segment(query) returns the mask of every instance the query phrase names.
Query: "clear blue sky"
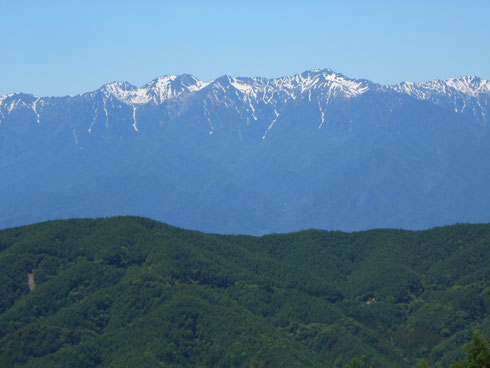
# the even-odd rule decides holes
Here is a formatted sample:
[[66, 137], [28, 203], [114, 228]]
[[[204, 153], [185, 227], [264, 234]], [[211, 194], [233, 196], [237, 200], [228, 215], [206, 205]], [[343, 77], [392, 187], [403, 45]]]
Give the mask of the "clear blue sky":
[[74, 94], [96, 89], [106, 82], [122, 80], [141, 85], [163, 74], [190, 73], [206, 81], [222, 75], [274, 77], [298, 73], [308, 69], [328, 67], [351, 77], [366, 78], [383, 84], [393, 84], [405, 80], [421, 81], [460, 75], [477, 75], [490, 80], [490, 1], [429, 1], [368, 0], [318, 1], [254, 1], [176, 1], [123, 0], [49, 1], [0, 0], [0, 94], [22, 91], [40, 96]]

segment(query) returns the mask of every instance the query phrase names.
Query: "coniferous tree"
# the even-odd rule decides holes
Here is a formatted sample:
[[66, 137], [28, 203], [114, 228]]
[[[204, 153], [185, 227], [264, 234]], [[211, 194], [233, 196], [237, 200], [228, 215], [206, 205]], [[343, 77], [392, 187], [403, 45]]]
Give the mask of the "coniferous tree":
[[351, 360], [351, 362], [347, 364], [346, 368], [363, 368], [364, 366], [363, 362], [358, 358], [356, 356], [355, 358]]
[[451, 366], [451, 368], [486, 368], [490, 367], [490, 349], [488, 343], [483, 335], [476, 331], [471, 342], [465, 345], [465, 349], [467, 356], [466, 360], [454, 363]]

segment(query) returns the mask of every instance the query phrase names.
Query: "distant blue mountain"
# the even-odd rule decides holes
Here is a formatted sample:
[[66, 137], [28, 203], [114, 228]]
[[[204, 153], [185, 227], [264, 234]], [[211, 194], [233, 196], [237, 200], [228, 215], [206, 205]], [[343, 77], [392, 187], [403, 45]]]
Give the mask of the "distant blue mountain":
[[405, 82], [394, 86], [383, 86], [367, 80], [351, 79], [326, 68], [277, 79], [221, 77], [205, 83], [190, 75], [163, 76], [139, 88], [125, 82], [108, 83], [96, 91], [75, 96], [49, 97], [15, 94], [0, 96], [0, 228], [56, 218], [107, 216], [129, 214], [151, 217], [175, 225], [209, 232], [258, 234], [312, 228], [351, 230], [394, 227], [417, 229], [459, 222], [490, 222], [490, 81], [475, 77], [461, 77], [424, 83]]

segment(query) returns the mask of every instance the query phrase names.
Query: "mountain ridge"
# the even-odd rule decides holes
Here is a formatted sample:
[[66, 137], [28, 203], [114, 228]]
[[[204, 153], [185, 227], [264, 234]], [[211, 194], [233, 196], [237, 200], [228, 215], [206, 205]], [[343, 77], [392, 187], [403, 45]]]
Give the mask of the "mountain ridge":
[[383, 85], [364, 79], [352, 79], [327, 68], [325, 69], [315, 69], [298, 74], [275, 78], [253, 77], [233, 77], [225, 75], [208, 82], [200, 80], [191, 74], [166, 75], [158, 77], [140, 87], [127, 82], [118, 81], [105, 84], [98, 89], [73, 96], [51, 97], [40, 97], [23, 93], [8, 94], [0, 96], [0, 124], [13, 111], [18, 107], [30, 108], [36, 116], [36, 121], [40, 123], [43, 107], [47, 104], [65, 99], [84, 98], [96, 99], [98, 95], [104, 95], [106, 104], [111, 99], [135, 108], [148, 104], [160, 105], [170, 100], [186, 95], [190, 95], [210, 89], [220, 89], [224, 91], [231, 86], [235, 89], [231, 93], [241, 94], [239, 98], [246, 104], [248, 117], [256, 121], [255, 109], [264, 104], [272, 104], [276, 108], [302, 97], [307, 91], [310, 102], [313, 94], [318, 91], [321, 95], [318, 99], [320, 113], [323, 114], [321, 105], [327, 106], [331, 98], [353, 98], [370, 91], [392, 91], [438, 104], [451, 105], [455, 112], [464, 113], [466, 108], [472, 111], [478, 122], [483, 125], [488, 124], [488, 98], [490, 94], [490, 81], [474, 76], [459, 77], [425, 82], [403, 82], [393, 85]]
[[[73, 97], [59, 97], [47, 100], [25, 94], [7, 98], [0, 107], [0, 193], [0, 228], [53, 218], [128, 214], [152, 217], [178, 226], [210, 232], [259, 234], [290, 231], [313, 227], [351, 231], [382, 227], [399, 227], [418, 229], [459, 222], [490, 222], [490, 160], [490, 138], [487, 84], [484, 80], [471, 78], [461, 80], [480, 93], [464, 94], [449, 86], [447, 95], [404, 93], [363, 80], [351, 80], [330, 70], [316, 70], [280, 79], [221, 77], [206, 85], [189, 75], [160, 77], [140, 89], [127, 83], [109, 84], [97, 91]], [[453, 81], [455, 88], [466, 90]]]
[[17, 92], [0, 95], [0, 101], [6, 98], [21, 94], [28, 95], [38, 98], [58, 98], [82, 96], [102, 90], [105, 86], [116, 85], [124, 85], [128, 86], [132, 89], [142, 89], [155, 84], [160, 81], [174, 80], [180, 77], [189, 77], [206, 86], [223, 77], [241, 80], [249, 79], [254, 80], [264, 80], [268, 81], [281, 80], [285, 80], [306, 74], [317, 73], [325, 73], [337, 75], [337, 76], [354, 81], [363, 81], [380, 87], [391, 88], [397, 88], [402, 89], [403, 85], [414, 86], [440, 85], [450, 82], [457, 83], [463, 81], [468, 84], [476, 80], [481, 81], [483, 88], [479, 87], [474, 89], [465, 87], [466, 92], [473, 95], [481, 88], [483, 93], [490, 93], [490, 80], [485, 79], [475, 75], [463, 75], [455, 77], [450, 77], [443, 79], [436, 79], [420, 82], [408, 81], [404, 81], [394, 84], [385, 84], [379, 83], [363, 78], [350, 78], [341, 73], [336, 72], [329, 68], [315, 69], [307, 70], [302, 73], [271, 78], [258, 76], [252, 77], [236, 77], [225, 74], [210, 81], [200, 80], [192, 74], [185, 73], [181, 74], [164, 74], [146, 83], [139, 87], [127, 81], [118, 80], [116, 81], [105, 83], [96, 90], [84, 92], [73, 95], [51, 96], [39, 96], [23, 92]]

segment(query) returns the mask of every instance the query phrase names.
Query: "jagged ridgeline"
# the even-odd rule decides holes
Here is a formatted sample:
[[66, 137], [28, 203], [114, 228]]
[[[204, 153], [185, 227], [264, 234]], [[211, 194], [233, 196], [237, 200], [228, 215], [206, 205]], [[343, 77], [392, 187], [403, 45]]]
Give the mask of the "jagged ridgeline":
[[376, 230], [354, 233], [309, 230], [296, 233], [259, 237], [206, 234], [179, 229], [146, 218], [118, 217], [114, 218], [54, 221], [0, 231], [0, 366], [55, 367], [343, 367], [356, 357], [367, 367], [412, 367], [423, 358], [436, 367], [444, 367], [465, 357], [462, 346], [471, 339], [474, 329], [490, 337], [489, 311], [490, 307], [490, 225], [457, 225], [416, 232], [397, 230]]
[[221, 77], [207, 83], [189, 75], [160, 77], [139, 88], [123, 81], [107, 84], [95, 91], [66, 97], [38, 97], [21, 93], [0, 96], [0, 194], [0, 229], [52, 219], [125, 215], [147, 216], [176, 226], [208, 232], [251, 234], [257, 235], [314, 228], [350, 231], [383, 228], [422, 229], [461, 222], [490, 222], [490, 126], [489, 121], [490, 81], [476, 77], [461, 77], [423, 83], [404, 82], [394, 86], [385, 86], [367, 80], [350, 78], [325, 68], [273, 79]]

